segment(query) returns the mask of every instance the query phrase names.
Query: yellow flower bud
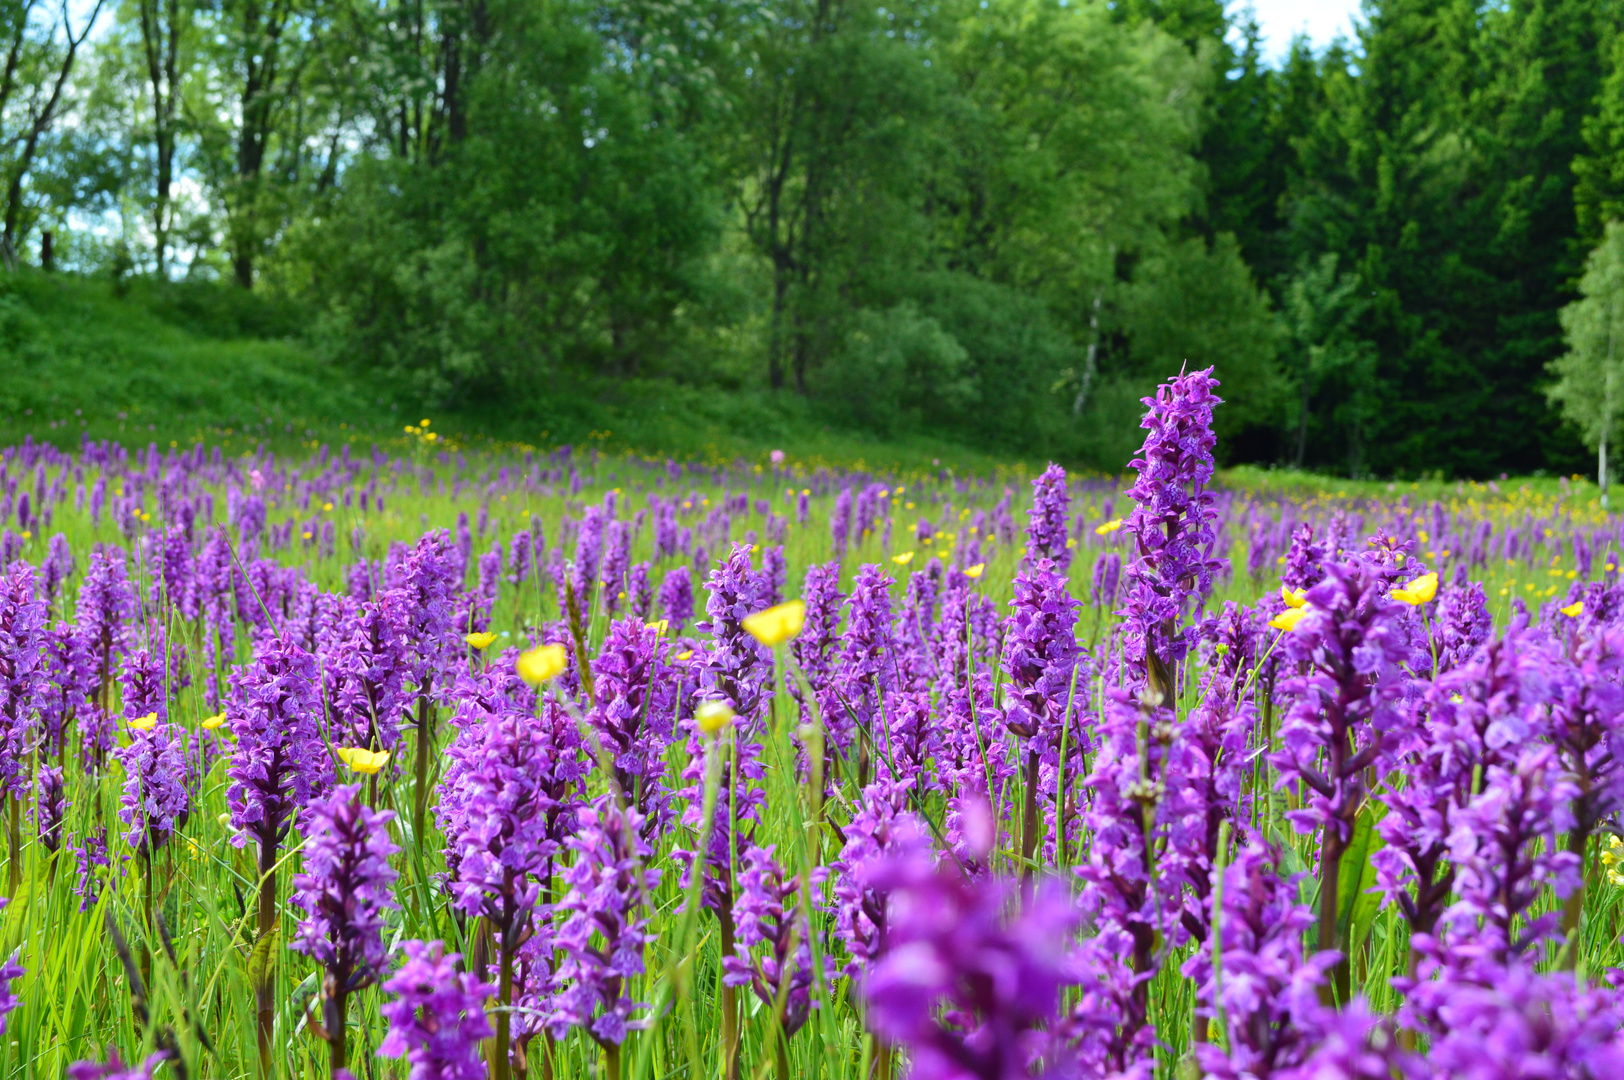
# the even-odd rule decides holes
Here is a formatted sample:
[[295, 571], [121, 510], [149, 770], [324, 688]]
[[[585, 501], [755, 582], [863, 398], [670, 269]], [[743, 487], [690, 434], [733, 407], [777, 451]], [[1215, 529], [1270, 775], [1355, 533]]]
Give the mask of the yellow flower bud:
[[714, 736], [730, 724], [736, 714], [726, 702], [712, 699], [701, 704], [696, 711], [696, 721], [701, 731], [708, 736]]

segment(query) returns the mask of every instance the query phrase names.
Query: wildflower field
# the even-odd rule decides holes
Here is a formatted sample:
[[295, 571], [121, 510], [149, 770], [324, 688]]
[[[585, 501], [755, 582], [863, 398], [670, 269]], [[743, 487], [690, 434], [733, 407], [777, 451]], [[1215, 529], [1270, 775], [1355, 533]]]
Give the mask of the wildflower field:
[[9, 1077], [316, 1077], [874, 1080], [1031, 1077], [1624, 1077], [1619, 811], [1624, 808], [1624, 526], [1576, 485], [1485, 484], [1315, 492], [1214, 482], [1211, 424], [1219, 386], [1198, 371], [1167, 382], [1147, 404], [1145, 446], [1120, 481], [1046, 470], [1035, 479], [807, 468], [779, 456], [725, 466], [572, 452], [461, 452], [414, 424], [404, 447], [321, 446], [302, 456], [87, 442], [72, 453], [27, 441], [0, 454], [0, 774], [6, 795], [0, 1074]]

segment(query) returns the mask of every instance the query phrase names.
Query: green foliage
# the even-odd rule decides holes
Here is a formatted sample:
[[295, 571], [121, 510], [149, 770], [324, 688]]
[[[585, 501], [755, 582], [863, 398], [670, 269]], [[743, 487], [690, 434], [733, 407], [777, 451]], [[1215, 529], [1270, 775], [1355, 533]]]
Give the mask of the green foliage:
[[1584, 151], [1573, 161], [1576, 181], [1574, 198], [1581, 242], [1592, 243], [1599, 241], [1609, 223], [1624, 218], [1624, 32], [1603, 22], [1603, 44], [1599, 51], [1607, 73], [1596, 95], [1595, 111], [1583, 118]]
[[991, 282], [963, 272], [939, 271], [914, 278], [910, 291], [920, 305], [964, 349], [971, 394], [952, 418], [951, 430], [980, 445], [1001, 447], [1008, 451], [1030, 448], [1054, 456], [1075, 454], [1072, 419], [1066, 408], [1070, 397], [1055, 390], [1056, 381], [1066, 383], [1081, 360], [1081, 349], [1069, 330], [1041, 299], [1013, 286]]
[[974, 389], [966, 374], [967, 354], [963, 347], [933, 318], [921, 314], [915, 304], [908, 301], [886, 311], [863, 310], [858, 313], [825, 378], [827, 401], [836, 414], [887, 436], [900, 424], [918, 424], [925, 419], [947, 420], [973, 398]]
[[1590, 254], [1580, 286], [1581, 298], [1563, 309], [1561, 318], [1569, 351], [1549, 365], [1557, 380], [1547, 391], [1552, 401], [1560, 405], [1564, 418], [1577, 426], [1587, 446], [1599, 450], [1601, 483], [1606, 487], [1606, 447], [1619, 430], [1624, 401], [1624, 223], [1609, 223], [1601, 244]]

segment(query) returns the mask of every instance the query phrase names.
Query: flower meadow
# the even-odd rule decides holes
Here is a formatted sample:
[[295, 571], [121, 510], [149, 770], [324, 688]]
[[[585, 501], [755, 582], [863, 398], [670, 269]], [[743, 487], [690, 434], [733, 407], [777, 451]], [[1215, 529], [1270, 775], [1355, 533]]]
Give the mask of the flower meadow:
[[6, 816], [0, 1066], [8, 1077], [709, 1078], [1325, 1077], [1624, 1077], [1624, 840], [1624, 591], [1620, 526], [1565, 483], [1550, 497], [1474, 484], [1425, 500], [1397, 490], [1307, 497], [1218, 485], [1212, 462], [1218, 383], [1201, 370], [1167, 381], [1146, 404], [1144, 445], [1125, 478], [880, 475], [767, 461], [719, 466], [558, 451], [468, 456], [414, 429], [406, 452], [319, 447], [307, 457], [86, 443], [72, 453], [28, 441], [0, 455], [0, 770]]

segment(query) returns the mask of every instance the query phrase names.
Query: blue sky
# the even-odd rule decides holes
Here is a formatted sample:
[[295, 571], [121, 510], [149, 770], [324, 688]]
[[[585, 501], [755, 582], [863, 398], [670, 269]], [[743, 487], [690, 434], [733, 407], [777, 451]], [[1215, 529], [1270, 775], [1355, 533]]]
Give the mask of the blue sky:
[[1299, 31], [1305, 31], [1317, 49], [1326, 46], [1339, 32], [1351, 38], [1353, 18], [1360, 10], [1360, 0], [1238, 0], [1230, 6], [1233, 13], [1249, 5], [1253, 8], [1264, 37], [1264, 55], [1271, 60], [1278, 60], [1285, 55], [1293, 35]]

